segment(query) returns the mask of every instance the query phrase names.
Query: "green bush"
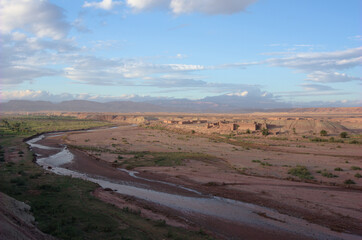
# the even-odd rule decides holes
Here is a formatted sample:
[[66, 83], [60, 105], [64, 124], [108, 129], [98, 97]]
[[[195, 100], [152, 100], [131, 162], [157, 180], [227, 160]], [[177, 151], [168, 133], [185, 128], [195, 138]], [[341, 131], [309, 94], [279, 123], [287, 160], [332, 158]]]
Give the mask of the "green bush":
[[353, 180], [349, 179], [348, 179], [344, 181], [344, 184], [350, 185], [351, 184], [355, 184], [355, 182]]
[[321, 175], [324, 177], [331, 178], [335, 178], [339, 176], [333, 174], [329, 172], [325, 169], [321, 172]]
[[299, 177], [301, 179], [312, 179], [314, 178], [305, 166], [303, 166], [297, 165], [296, 167], [292, 168], [288, 171], [288, 174], [292, 174], [291, 175]]
[[321, 130], [320, 132], [320, 136], [327, 136], [328, 134], [326, 130]]
[[341, 138], [347, 138], [348, 134], [347, 132], [341, 132], [340, 135]]
[[361, 168], [357, 166], [351, 166], [351, 168], [349, 169], [354, 170], [361, 170]]
[[357, 178], [362, 178], [362, 175], [360, 173], [356, 173], [354, 176]]

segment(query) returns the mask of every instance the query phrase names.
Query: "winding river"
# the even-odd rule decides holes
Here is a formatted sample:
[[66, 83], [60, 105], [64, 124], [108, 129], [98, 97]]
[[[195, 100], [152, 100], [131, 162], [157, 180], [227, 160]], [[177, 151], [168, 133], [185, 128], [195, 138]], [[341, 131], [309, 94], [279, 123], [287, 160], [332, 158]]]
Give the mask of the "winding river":
[[[121, 182], [105, 178], [101, 176], [89, 176], [85, 173], [73, 171], [62, 167], [63, 164], [69, 163], [74, 160], [74, 156], [70, 150], [65, 146], [58, 148], [50, 147], [37, 143], [41, 140], [47, 137], [56, 135], [54, 134], [44, 134], [27, 141], [27, 143], [32, 149], [37, 148], [48, 150], [53, 150], [57, 149], [57, 153], [46, 157], [37, 156], [37, 163], [45, 169], [60, 175], [66, 175], [90, 181], [98, 184], [103, 188], [110, 188], [119, 193], [132, 196], [168, 207], [182, 212], [199, 214], [229, 220], [246, 226], [280, 232], [285, 232], [314, 239], [362, 239], [358, 236], [345, 233], [335, 232], [325, 227], [305, 221], [305, 220], [279, 213], [274, 210], [256, 205], [219, 197], [203, 195], [198, 191], [174, 184], [158, 181], [156, 182], [175, 186], [200, 195], [200, 197], [190, 197], [147, 189], [138, 186], [134, 186], [130, 183]], [[140, 178], [147, 181], [157, 181], [139, 177], [135, 171], [128, 171], [120, 168], [134, 178]], [[63, 133], [56, 133], [58, 135]]]

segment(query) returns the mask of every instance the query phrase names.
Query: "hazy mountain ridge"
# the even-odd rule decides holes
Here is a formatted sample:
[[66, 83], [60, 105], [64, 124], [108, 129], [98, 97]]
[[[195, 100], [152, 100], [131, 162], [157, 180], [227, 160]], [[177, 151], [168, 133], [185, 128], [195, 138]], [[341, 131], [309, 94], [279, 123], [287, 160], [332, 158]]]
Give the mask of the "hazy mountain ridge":
[[345, 112], [356, 113], [362, 113], [362, 107], [338, 108], [340, 107], [320, 108], [294, 108], [276, 104], [273, 109], [270, 105], [264, 106], [260, 103], [255, 107], [248, 107], [249, 101], [244, 101], [235, 97], [221, 96], [219, 97], [207, 98], [200, 100], [177, 99], [171, 100], [155, 100], [147, 102], [117, 101], [103, 103], [99, 102], [84, 100], [77, 100], [65, 101], [58, 103], [54, 103], [45, 101], [12, 100], [5, 103], [0, 103], [0, 112], [27, 112], [50, 111], [81, 112], [115, 112], [120, 113], [143, 112], [178, 112], [201, 113], [240, 113], [263, 112], [287, 112], [296, 113], [300, 112], [325, 113], [341, 113]]

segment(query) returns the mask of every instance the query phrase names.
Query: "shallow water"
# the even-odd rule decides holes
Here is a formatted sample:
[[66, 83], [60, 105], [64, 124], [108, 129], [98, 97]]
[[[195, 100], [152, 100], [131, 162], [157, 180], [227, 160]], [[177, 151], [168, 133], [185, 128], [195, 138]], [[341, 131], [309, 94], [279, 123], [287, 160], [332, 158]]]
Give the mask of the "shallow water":
[[41, 149], [50, 150], [54, 150], [59, 149], [61, 148], [50, 147], [39, 144], [37, 144], [35, 143], [43, 139], [44, 139], [45, 136], [44, 135], [40, 135], [40, 136], [33, 138], [32, 139], [27, 141], [28, 144], [33, 148], [35, 147]]
[[[319, 239], [361, 239], [359, 236], [336, 232], [324, 227], [310, 223], [302, 219], [297, 218], [282, 214], [270, 209], [256, 205], [214, 196], [190, 197], [156, 191], [134, 186], [130, 183], [126, 183], [121, 181], [115, 181], [107, 179], [101, 176], [89, 176], [83, 173], [77, 172], [60, 167], [64, 164], [69, 163], [74, 160], [74, 155], [65, 147], [59, 148], [59, 152], [46, 158], [41, 158], [37, 159], [37, 163], [46, 169], [60, 175], [66, 175], [87, 180], [98, 184], [104, 188], [109, 188], [123, 194], [132, 196], [185, 212], [202, 214], [221, 218], [229, 220], [245, 225], [278, 231], [282, 231]], [[174, 184], [139, 177], [135, 171], [120, 170], [127, 171], [130, 176], [152, 182], [156, 182], [170, 185], [203, 195], [200, 192]], [[48, 149], [48, 147], [35, 143], [44, 138], [44, 134], [27, 142], [30, 146], [44, 149]], [[260, 214], [268, 216], [268, 218], [258, 215]]]

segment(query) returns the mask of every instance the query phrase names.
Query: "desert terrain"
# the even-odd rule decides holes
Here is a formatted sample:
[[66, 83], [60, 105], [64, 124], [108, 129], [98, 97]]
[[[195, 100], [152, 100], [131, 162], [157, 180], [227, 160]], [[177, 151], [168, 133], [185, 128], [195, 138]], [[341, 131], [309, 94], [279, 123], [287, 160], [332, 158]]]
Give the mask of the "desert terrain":
[[[95, 198], [119, 208], [137, 212], [143, 218], [162, 221], [171, 226], [195, 231], [199, 229], [216, 239], [359, 239], [362, 235], [362, 203], [362, 147], [362, 113], [359, 107], [347, 113], [338, 111], [316, 111], [310, 110], [305, 112], [238, 114], [134, 114], [50, 113], [85, 120], [107, 121], [112, 125], [91, 130], [71, 131], [47, 134], [30, 144], [31, 150], [37, 154], [38, 164], [48, 171], [62, 175], [69, 175], [100, 184], [92, 194]], [[56, 156], [66, 152], [74, 157], [69, 161], [60, 160]]]

